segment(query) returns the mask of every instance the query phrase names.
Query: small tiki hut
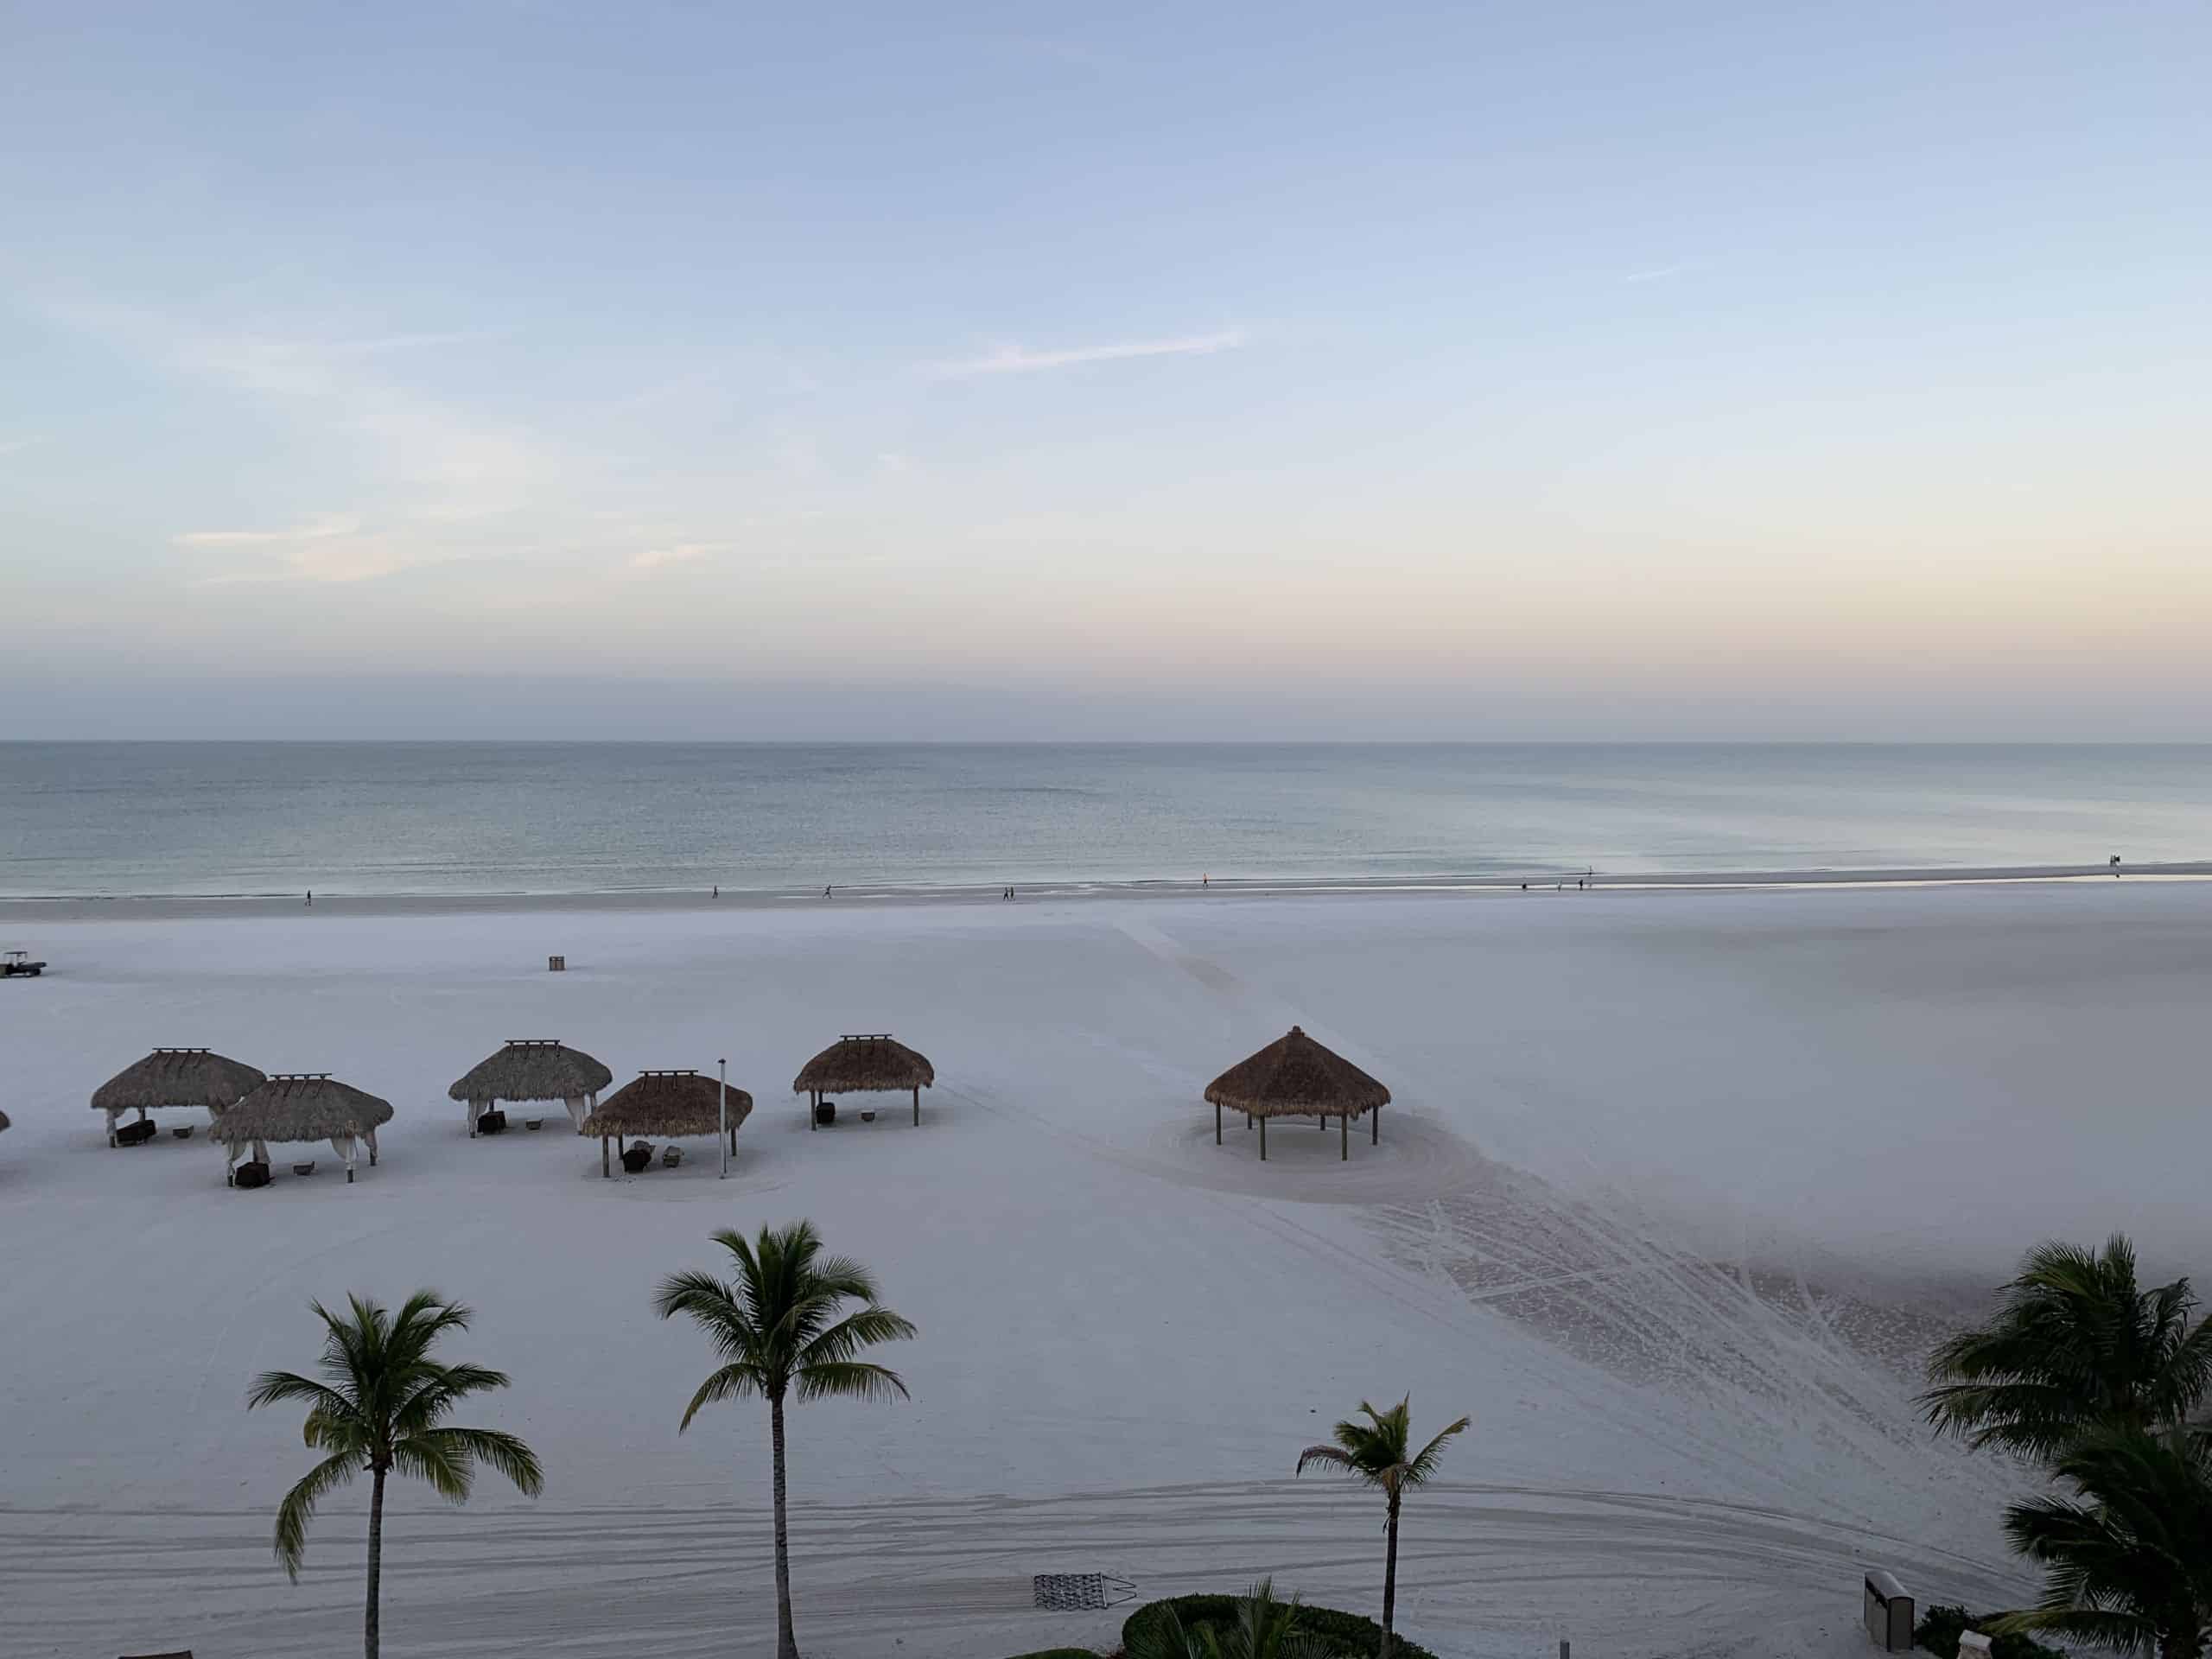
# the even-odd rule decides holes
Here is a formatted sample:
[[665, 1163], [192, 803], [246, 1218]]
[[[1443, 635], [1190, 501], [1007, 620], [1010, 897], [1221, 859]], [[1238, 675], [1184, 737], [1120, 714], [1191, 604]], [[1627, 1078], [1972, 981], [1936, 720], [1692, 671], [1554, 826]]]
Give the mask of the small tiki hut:
[[[125, 1112], [136, 1111], [138, 1122], [147, 1122], [149, 1110], [204, 1107], [213, 1120], [265, 1081], [264, 1072], [204, 1048], [158, 1048], [96, 1089], [91, 1098], [92, 1109], [105, 1113], [109, 1145], [117, 1146], [118, 1122]], [[133, 1134], [153, 1135], [151, 1128]]]
[[480, 1122], [496, 1103], [563, 1102], [579, 1135], [590, 1109], [596, 1107], [599, 1091], [612, 1083], [612, 1072], [594, 1058], [551, 1039], [507, 1039], [503, 1047], [450, 1086], [449, 1099], [464, 1103], [469, 1135], [475, 1137]]
[[1349, 1121], [1371, 1112], [1371, 1143], [1379, 1144], [1379, 1110], [1391, 1097], [1388, 1088], [1295, 1027], [1287, 1033], [1217, 1077], [1205, 1090], [1204, 1099], [1215, 1106], [1217, 1145], [1222, 1142], [1222, 1114], [1224, 1107], [1245, 1113], [1249, 1128], [1258, 1123], [1261, 1159], [1267, 1158], [1267, 1119], [1275, 1116], [1314, 1116], [1324, 1131], [1331, 1115], [1340, 1121], [1340, 1158], [1348, 1159]]
[[609, 1141], [617, 1154], [627, 1152], [627, 1140], [652, 1135], [667, 1139], [718, 1135], [722, 1131], [725, 1105], [731, 1150], [734, 1152], [736, 1131], [753, 1109], [753, 1098], [747, 1092], [688, 1070], [648, 1070], [596, 1105], [585, 1120], [581, 1133], [602, 1139], [602, 1177], [610, 1176]]
[[353, 1180], [357, 1142], [365, 1145], [372, 1167], [378, 1162], [377, 1128], [394, 1116], [390, 1103], [333, 1079], [328, 1073], [278, 1073], [226, 1110], [210, 1128], [211, 1138], [228, 1147], [230, 1165], [236, 1166], [245, 1148], [251, 1147], [253, 1162], [268, 1166], [267, 1143], [329, 1141], [346, 1166], [348, 1183]]
[[824, 1097], [835, 1094], [868, 1092], [910, 1092], [912, 1098], [912, 1122], [919, 1127], [919, 1090], [934, 1085], [934, 1069], [928, 1058], [884, 1033], [847, 1034], [809, 1061], [794, 1080], [793, 1092], [810, 1095], [810, 1128], [818, 1127], [824, 1116]]

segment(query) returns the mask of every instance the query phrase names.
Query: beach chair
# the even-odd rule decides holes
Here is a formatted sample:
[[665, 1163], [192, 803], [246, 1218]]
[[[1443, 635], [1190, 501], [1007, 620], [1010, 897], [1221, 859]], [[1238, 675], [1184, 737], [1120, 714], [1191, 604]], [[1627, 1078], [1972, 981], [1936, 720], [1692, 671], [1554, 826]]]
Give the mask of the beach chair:
[[675, 1168], [682, 1163], [683, 1154], [683, 1149], [678, 1146], [671, 1143], [663, 1152], [662, 1161], [664, 1167]]

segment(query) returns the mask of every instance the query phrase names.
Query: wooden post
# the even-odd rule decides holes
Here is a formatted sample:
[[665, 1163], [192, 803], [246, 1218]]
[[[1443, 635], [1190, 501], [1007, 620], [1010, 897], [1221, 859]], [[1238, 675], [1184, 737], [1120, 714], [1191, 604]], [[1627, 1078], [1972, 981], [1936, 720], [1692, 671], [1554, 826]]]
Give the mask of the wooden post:
[[1259, 1133], [1260, 1155], [1262, 1161], [1267, 1160], [1267, 1134], [1265, 1116], [1259, 1117]]
[[810, 1090], [810, 1130], [818, 1128], [820, 1096], [820, 1090]]
[[914, 1128], [919, 1126], [918, 1085], [915, 1085], [912, 1090], [913, 1109], [913, 1116], [912, 1120]]
[[601, 1136], [602, 1149], [602, 1178], [607, 1179], [611, 1177], [611, 1171], [609, 1157], [608, 1137], [603, 1135]]
[[1217, 1146], [1223, 1145], [1223, 1133], [1222, 1108], [1217, 1101], [1216, 1105], [1216, 1116]]
[[1380, 1107], [1372, 1108], [1373, 1116], [1371, 1122], [1371, 1144], [1379, 1145], [1379, 1117]]
[[1340, 1160], [1348, 1161], [1348, 1115], [1339, 1114], [1340, 1132]]

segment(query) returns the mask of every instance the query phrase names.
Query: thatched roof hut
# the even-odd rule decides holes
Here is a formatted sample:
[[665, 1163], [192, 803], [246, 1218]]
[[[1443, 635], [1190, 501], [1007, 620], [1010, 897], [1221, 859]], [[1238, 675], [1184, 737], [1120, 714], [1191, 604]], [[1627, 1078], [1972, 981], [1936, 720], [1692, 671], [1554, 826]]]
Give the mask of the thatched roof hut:
[[204, 1048], [158, 1048], [102, 1084], [91, 1096], [92, 1109], [105, 1113], [110, 1144], [113, 1145], [120, 1116], [134, 1109], [142, 1121], [151, 1109], [204, 1107], [213, 1119], [265, 1081], [263, 1071]]
[[595, 1058], [553, 1039], [508, 1039], [501, 1048], [451, 1085], [448, 1097], [465, 1105], [470, 1135], [475, 1136], [479, 1119], [498, 1102], [562, 1101], [580, 1133], [589, 1109], [596, 1104], [598, 1093], [613, 1081], [611, 1071]]
[[348, 1182], [353, 1181], [356, 1140], [366, 1144], [372, 1167], [377, 1163], [376, 1128], [393, 1117], [393, 1109], [386, 1101], [334, 1080], [327, 1073], [282, 1073], [270, 1076], [263, 1084], [225, 1111], [210, 1130], [211, 1138], [229, 1147], [231, 1162], [237, 1163], [242, 1147], [251, 1145], [258, 1160], [266, 1162], [266, 1143], [329, 1140], [346, 1166]]
[[1294, 1026], [1287, 1034], [1222, 1074], [1205, 1090], [1204, 1098], [1216, 1108], [1217, 1144], [1221, 1144], [1222, 1109], [1237, 1109], [1259, 1126], [1262, 1159], [1266, 1158], [1266, 1120], [1275, 1116], [1314, 1116], [1324, 1129], [1330, 1115], [1340, 1119], [1340, 1156], [1348, 1158], [1348, 1121], [1371, 1112], [1371, 1141], [1379, 1144], [1379, 1110], [1392, 1097], [1384, 1085]]
[[724, 1109], [734, 1151], [736, 1130], [753, 1111], [753, 1098], [744, 1090], [721, 1084], [695, 1070], [647, 1070], [599, 1103], [584, 1121], [580, 1132], [602, 1139], [602, 1176], [611, 1174], [607, 1143], [636, 1137], [684, 1138], [720, 1135], [724, 1122]]
[[913, 1104], [913, 1123], [919, 1125], [919, 1090], [934, 1085], [934, 1067], [924, 1055], [894, 1040], [888, 1033], [847, 1034], [809, 1061], [794, 1079], [793, 1091], [810, 1096], [810, 1126], [818, 1127], [823, 1097], [830, 1094], [870, 1092], [911, 1092]]

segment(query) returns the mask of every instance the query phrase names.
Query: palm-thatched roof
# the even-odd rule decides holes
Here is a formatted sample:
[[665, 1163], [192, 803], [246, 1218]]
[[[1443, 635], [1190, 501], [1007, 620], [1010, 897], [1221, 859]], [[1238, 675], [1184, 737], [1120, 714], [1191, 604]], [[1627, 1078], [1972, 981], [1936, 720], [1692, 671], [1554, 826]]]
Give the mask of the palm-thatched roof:
[[596, 1093], [613, 1082], [613, 1073], [596, 1058], [551, 1039], [508, 1039], [504, 1046], [451, 1085], [448, 1097], [457, 1102], [482, 1101], [529, 1102], [577, 1099]]
[[928, 1058], [884, 1033], [846, 1035], [809, 1061], [794, 1079], [794, 1093], [901, 1092], [934, 1086], [934, 1069]]
[[102, 1084], [91, 1096], [92, 1109], [105, 1112], [198, 1105], [219, 1114], [263, 1084], [265, 1074], [257, 1069], [202, 1048], [158, 1048]]
[[320, 1073], [277, 1074], [270, 1077], [263, 1084], [225, 1111], [210, 1129], [212, 1140], [234, 1145], [257, 1141], [277, 1142], [334, 1140], [359, 1136], [391, 1120], [394, 1111], [389, 1103]]
[[5, 1111], [0, 1111], [0, 1131], [4, 1131], [10, 1127], [10, 1122]]
[[1220, 1075], [1204, 1091], [1206, 1103], [1255, 1116], [1332, 1116], [1355, 1117], [1391, 1101], [1387, 1087], [1294, 1026], [1286, 1035]]
[[[639, 1136], [683, 1137], [716, 1135], [721, 1128], [717, 1080], [692, 1070], [647, 1071], [601, 1101], [580, 1126], [580, 1133], [588, 1136]], [[750, 1093], [734, 1087], [726, 1088], [728, 1126], [734, 1128], [750, 1115], [753, 1103]]]

